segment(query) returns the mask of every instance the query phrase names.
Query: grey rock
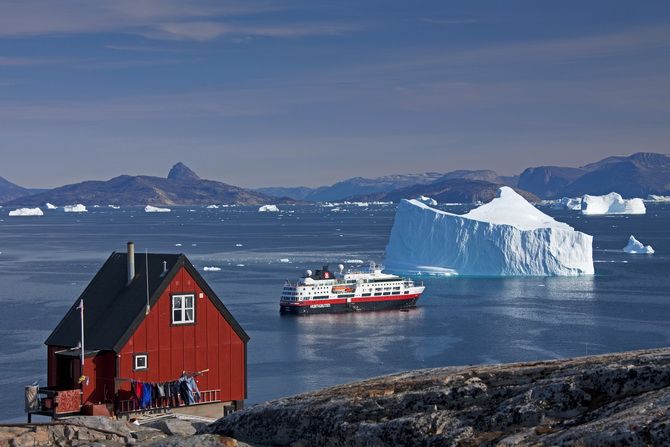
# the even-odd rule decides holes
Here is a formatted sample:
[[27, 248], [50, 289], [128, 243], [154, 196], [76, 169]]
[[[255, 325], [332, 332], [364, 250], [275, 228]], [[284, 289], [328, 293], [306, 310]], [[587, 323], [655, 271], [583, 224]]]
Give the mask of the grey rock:
[[170, 436], [176, 435], [177, 436], [188, 436], [196, 434], [196, 429], [191, 422], [172, 417], [173, 418], [165, 418], [151, 424], [148, 424], [148, 426], [159, 430], [164, 433]]
[[427, 369], [382, 377], [260, 404], [221, 419], [199, 432], [225, 435], [256, 445], [281, 445], [374, 446], [395, 445], [418, 446], [507, 445], [670, 445], [670, 348], [544, 362]]

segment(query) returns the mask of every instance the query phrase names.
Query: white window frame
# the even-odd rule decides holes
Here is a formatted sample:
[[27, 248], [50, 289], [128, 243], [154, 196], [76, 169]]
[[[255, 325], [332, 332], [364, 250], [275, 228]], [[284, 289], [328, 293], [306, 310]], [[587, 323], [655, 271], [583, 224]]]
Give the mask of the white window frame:
[[[188, 324], [195, 324], [195, 294], [191, 293], [189, 294], [178, 294], [172, 295], [171, 300], [171, 320], [173, 325]], [[178, 310], [181, 316], [181, 320], [175, 320], [175, 311]], [[176, 303], [176, 298], [181, 298], [181, 305], [178, 309], [175, 305]], [[191, 299], [191, 306], [186, 306], [186, 301], [187, 297]], [[187, 315], [186, 311], [190, 309], [191, 311], [191, 319], [187, 319]]]
[[[148, 368], [148, 354], [135, 354], [134, 357], [134, 370], [138, 371], [143, 370], [147, 370]], [[144, 361], [144, 366], [139, 366], [137, 361], [141, 359], [145, 360]]]

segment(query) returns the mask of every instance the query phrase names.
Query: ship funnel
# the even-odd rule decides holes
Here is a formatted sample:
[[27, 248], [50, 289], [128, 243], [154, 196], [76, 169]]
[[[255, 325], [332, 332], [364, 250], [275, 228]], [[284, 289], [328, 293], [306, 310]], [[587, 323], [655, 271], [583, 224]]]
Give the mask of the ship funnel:
[[128, 273], [127, 282], [127, 286], [131, 283], [135, 276], [135, 263], [134, 248], [134, 244], [131, 240], [127, 244], [127, 275]]

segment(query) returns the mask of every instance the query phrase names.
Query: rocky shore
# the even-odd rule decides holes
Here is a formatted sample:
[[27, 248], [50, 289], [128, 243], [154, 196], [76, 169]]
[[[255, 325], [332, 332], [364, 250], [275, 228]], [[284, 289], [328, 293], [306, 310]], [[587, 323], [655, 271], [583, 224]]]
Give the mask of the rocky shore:
[[169, 420], [158, 421], [150, 426], [139, 426], [102, 418], [82, 417], [52, 424], [0, 426], [0, 446], [70, 445], [243, 446], [247, 443], [254, 446], [439, 446], [512, 445], [623, 446], [670, 445], [670, 349], [656, 349], [542, 362], [427, 369], [386, 376], [260, 404], [221, 419], [210, 425]]
[[426, 369], [372, 379], [257, 405], [219, 420], [201, 431], [228, 436], [255, 445], [304, 446], [386, 446], [563, 445], [590, 446], [615, 445], [670, 445], [670, 349], [658, 349], [561, 360], [512, 364]]

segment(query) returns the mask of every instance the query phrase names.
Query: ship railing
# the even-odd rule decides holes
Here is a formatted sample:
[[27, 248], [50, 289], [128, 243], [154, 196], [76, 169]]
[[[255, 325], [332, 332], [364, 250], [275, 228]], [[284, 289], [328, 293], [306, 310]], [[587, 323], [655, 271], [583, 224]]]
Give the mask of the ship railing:
[[142, 406], [138, 399], [118, 400], [117, 411], [118, 414], [126, 413], [145, 412], [160, 410], [164, 410], [179, 407], [194, 406], [221, 402], [220, 391], [219, 389], [208, 390], [200, 391], [200, 399], [194, 403], [188, 404], [179, 396], [175, 398], [160, 397], [152, 399], [148, 405]]

